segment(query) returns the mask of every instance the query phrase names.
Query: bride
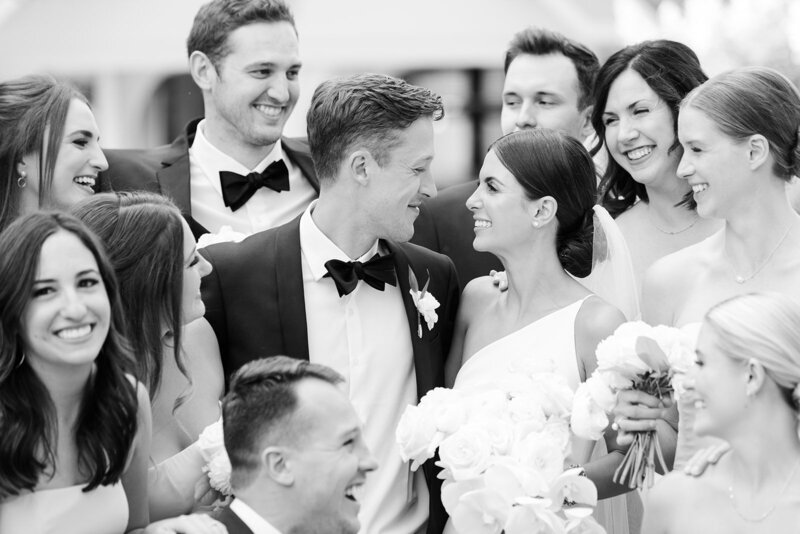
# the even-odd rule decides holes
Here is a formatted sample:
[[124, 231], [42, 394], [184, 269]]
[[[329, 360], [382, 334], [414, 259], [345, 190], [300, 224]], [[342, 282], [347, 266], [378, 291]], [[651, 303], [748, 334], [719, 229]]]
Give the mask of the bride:
[[[491, 145], [480, 173], [479, 187], [466, 203], [474, 215], [475, 249], [493, 253], [502, 261], [508, 280], [508, 291], [500, 292], [493, 285], [491, 277], [478, 278], [468, 284], [463, 293], [447, 370], [447, 383], [456, 389], [479, 387], [492, 375], [531, 360], [564, 377], [573, 390], [592, 373], [596, 366], [595, 349], [598, 343], [613, 332], [626, 318], [618, 309], [594, 295], [573, 277], [586, 277], [592, 269], [593, 227], [596, 178], [592, 159], [579, 141], [555, 131], [537, 129], [510, 133]], [[613, 496], [626, 490], [611, 481], [614, 470], [622, 458], [612, 433], [607, 433], [606, 444], [611, 453], [589, 462], [593, 443], [579, 443], [574, 437], [570, 464], [580, 464], [597, 487], [600, 498]], [[620, 525], [612, 527], [603, 519], [608, 532], [627, 532], [626, 519], [619, 518]]]

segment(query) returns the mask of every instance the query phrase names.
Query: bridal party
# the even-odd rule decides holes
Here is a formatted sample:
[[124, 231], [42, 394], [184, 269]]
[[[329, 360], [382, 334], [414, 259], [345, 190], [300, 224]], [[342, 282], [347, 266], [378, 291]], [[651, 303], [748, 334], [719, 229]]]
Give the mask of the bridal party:
[[[306, 66], [296, 16], [313, 17], [299, 0], [206, 0], [186, 19], [185, 68], [201, 113], [178, 128], [170, 144], [108, 149], [92, 93], [44, 69], [0, 78], [0, 534], [755, 534], [800, 532], [800, 201], [800, 94], [794, 69], [751, 63], [711, 72], [691, 44], [655, 36], [598, 53], [577, 33], [567, 35], [538, 20], [520, 20], [495, 63], [501, 77], [493, 94], [492, 136], [461, 156], [474, 173], [446, 186], [437, 177], [441, 149], [455, 133], [448, 118], [454, 93], [387, 67], [321, 78], [309, 94], [300, 94]], [[291, 123], [302, 124], [303, 136], [288, 135]]]

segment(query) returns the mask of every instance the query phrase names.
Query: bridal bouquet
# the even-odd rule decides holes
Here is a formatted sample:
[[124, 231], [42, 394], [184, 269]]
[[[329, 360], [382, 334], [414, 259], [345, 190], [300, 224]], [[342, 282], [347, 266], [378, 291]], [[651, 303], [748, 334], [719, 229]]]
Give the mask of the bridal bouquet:
[[[575, 394], [570, 426], [575, 434], [590, 439], [599, 439], [608, 425], [608, 413], [615, 407], [617, 391], [629, 389], [639, 390], [661, 399], [671, 397], [673, 392], [681, 389], [681, 382], [694, 360], [694, 353], [691, 339], [679, 329], [665, 326], [652, 327], [641, 321], [623, 323], [614, 333], [599, 344], [596, 350], [598, 367], [589, 379], [580, 385]], [[636, 432], [632, 444], [614, 476], [614, 481], [632, 488], [652, 487], [657, 462], [663, 470], [666, 466], [655, 431]]]
[[396, 436], [404, 460], [412, 462], [411, 469], [415, 470], [438, 451], [443, 482], [442, 501], [458, 534], [599, 533], [605, 532], [590, 515], [597, 501], [596, 487], [577, 469], [564, 470], [565, 459], [570, 449], [569, 413], [574, 393], [561, 376], [550, 373], [509, 373], [505, 377], [478, 391], [437, 388], [425, 395], [417, 406], [408, 406], [397, 427]]

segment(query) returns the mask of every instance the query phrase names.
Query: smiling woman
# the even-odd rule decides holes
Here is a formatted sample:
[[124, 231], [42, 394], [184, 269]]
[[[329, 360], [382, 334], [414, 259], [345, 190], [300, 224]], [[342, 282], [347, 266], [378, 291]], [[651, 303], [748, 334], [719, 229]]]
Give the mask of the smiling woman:
[[596, 103], [592, 115], [592, 123], [598, 134], [598, 143], [592, 151], [597, 152], [605, 145], [609, 156], [607, 167], [599, 186], [600, 201], [616, 219], [630, 250], [638, 287], [646, 269], [657, 259], [704, 239], [719, 228], [719, 222], [699, 218], [690, 195], [691, 191], [687, 183], [677, 177], [677, 167], [683, 150], [677, 140], [678, 105], [687, 93], [707, 79], [694, 52], [682, 43], [665, 40], [644, 42], [624, 48], [612, 55], [600, 69], [595, 90]]
[[98, 173], [108, 168], [107, 161], [98, 143], [99, 135], [97, 124], [85, 97], [70, 86], [45, 76], [28, 76], [0, 84], [0, 122], [4, 126], [0, 132], [0, 231], [17, 217], [43, 207], [67, 208], [79, 200], [93, 193]]
[[0, 345], [0, 532], [52, 532], [48, 524], [59, 525], [59, 532], [124, 532], [147, 525], [144, 479], [150, 428], [145, 389], [127, 379], [132, 360], [122, 337], [124, 323], [114, 273], [98, 241], [77, 219], [61, 214], [38, 213], [22, 217], [0, 235], [0, 278], [11, 282], [0, 286], [0, 336], [3, 341]]

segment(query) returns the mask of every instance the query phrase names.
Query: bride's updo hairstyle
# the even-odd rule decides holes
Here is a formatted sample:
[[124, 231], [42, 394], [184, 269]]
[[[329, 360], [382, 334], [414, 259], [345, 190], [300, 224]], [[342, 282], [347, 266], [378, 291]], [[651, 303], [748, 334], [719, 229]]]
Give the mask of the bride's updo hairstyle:
[[781, 294], [764, 292], [740, 295], [724, 301], [711, 308], [706, 314], [703, 327], [709, 327], [717, 336], [717, 349], [734, 360], [744, 363], [754, 360], [764, 367], [766, 373], [777, 385], [787, 403], [796, 411], [800, 413], [800, 340], [800, 303]]
[[691, 92], [681, 104], [681, 108], [691, 107], [700, 111], [715, 123], [722, 133], [734, 139], [743, 140], [758, 133], [767, 139], [772, 157], [774, 174], [788, 182], [795, 175], [800, 174], [800, 140], [797, 135], [800, 124], [800, 94], [794, 84], [777, 71], [766, 67], [745, 67], [726, 72], [715, 76]]
[[575, 138], [554, 130], [537, 128], [510, 133], [497, 140], [490, 147], [503, 165], [515, 177], [532, 201], [549, 195], [557, 201], [557, 218], [556, 249], [561, 265], [573, 276], [583, 278], [591, 272], [593, 235], [593, 206], [595, 202], [596, 178], [594, 163], [586, 148]]

